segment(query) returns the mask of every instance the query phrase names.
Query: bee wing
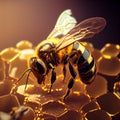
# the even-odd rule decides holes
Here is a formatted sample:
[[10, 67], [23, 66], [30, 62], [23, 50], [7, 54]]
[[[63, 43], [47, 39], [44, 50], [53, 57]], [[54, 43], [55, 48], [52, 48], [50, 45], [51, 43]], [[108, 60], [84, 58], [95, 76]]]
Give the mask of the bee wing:
[[71, 16], [72, 14], [71, 10], [70, 9], [66, 9], [68, 10], [63, 11], [60, 15], [58, 19], [54, 28], [47, 38], [55, 37], [67, 34], [72, 28], [74, 28], [77, 22], [75, 18]]
[[91, 18], [84, 20], [77, 25], [70, 31], [69, 30], [68, 34], [65, 35], [57, 46], [56, 48], [57, 50], [58, 51], [75, 42], [75, 41], [84, 39], [93, 37], [93, 36], [101, 31], [105, 28], [106, 24], [106, 20], [104, 18], [100, 17], [94, 17], [92, 18]]

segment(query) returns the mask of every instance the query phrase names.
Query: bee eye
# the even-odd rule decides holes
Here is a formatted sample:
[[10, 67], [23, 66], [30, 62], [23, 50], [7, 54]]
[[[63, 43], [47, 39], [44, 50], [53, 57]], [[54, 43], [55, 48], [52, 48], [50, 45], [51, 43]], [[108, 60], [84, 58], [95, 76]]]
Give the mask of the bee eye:
[[43, 63], [37, 62], [36, 61], [36, 65], [40, 73], [43, 74], [45, 73], [45, 69], [44, 65], [41, 64]]

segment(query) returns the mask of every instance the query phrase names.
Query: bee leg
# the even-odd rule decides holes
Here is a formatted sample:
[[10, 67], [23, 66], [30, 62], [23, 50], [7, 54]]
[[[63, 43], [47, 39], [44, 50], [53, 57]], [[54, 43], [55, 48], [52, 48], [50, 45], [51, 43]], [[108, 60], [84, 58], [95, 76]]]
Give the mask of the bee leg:
[[76, 73], [71, 63], [69, 61], [69, 68], [72, 78], [69, 80], [67, 92], [66, 93], [63, 97], [64, 101], [66, 97], [70, 94], [70, 90], [73, 86], [74, 84], [74, 80], [77, 74]]
[[66, 67], [64, 63], [63, 70], [63, 77], [64, 75], [63, 81], [65, 81], [66, 75]]
[[49, 90], [49, 94], [51, 92], [52, 86], [56, 79], [56, 71], [55, 73], [54, 68], [52, 64], [49, 65], [52, 67], [52, 71], [51, 80], [51, 85]]
[[69, 58], [68, 54], [66, 54], [63, 59], [63, 65], [64, 63], [63, 70], [63, 76], [64, 74], [63, 82], [65, 80], [66, 76], [66, 65], [68, 62]]
[[71, 63], [69, 61], [69, 67], [70, 73], [75, 80], [76, 75], [77, 75]]
[[63, 95], [63, 100], [65, 100], [65, 99], [70, 93], [70, 89], [73, 87], [74, 83], [74, 79], [72, 77], [69, 81], [68, 86], [68, 88], [64, 96]]

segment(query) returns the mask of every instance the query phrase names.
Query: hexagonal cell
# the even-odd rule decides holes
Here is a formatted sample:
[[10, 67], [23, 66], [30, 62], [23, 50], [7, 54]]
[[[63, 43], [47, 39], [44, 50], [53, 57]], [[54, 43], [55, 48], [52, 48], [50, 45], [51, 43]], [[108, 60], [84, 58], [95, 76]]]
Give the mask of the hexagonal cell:
[[84, 114], [89, 112], [92, 111], [100, 109], [100, 108], [97, 102], [96, 101], [92, 101], [82, 107], [82, 113]]
[[57, 117], [57, 120], [83, 120], [83, 116], [80, 114], [81, 113], [74, 110], [69, 110], [67, 111], [61, 115]]
[[15, 59], [15, 58], [19, 56], [19, 52], [21, 52], [19, 50], [12, 47], [8, 48], [7, 48], [1, 51], [0, 53], [2, 60], [3, 60], [9, 63]]
[[46, 120], [56, 120], [56, 117], [52, 115], [46, 113], [42, 113], [44, 114], [41, 114], [39, 118], [41, 118], [37, 120], [43, 120], [41, 119]]
[[69, 106], [70, 109], [74, 109], [77, 110], [81, 109], [81, 107], [90, 102], [90, 98], [86, 95], [81, 93], [73, 93], [71, 94], [66, 98], [64, 102], [65, 102], [65, 104]]
[[[19, 79], [22, 75], [23, 72], [28, 69], [28, 61], [33, 55], [34, 57], [34, 50], [32, 49], [25, 49], [27, 50], [22, 50], [17, 58], [12, 61], [9, 66], [9, 76], [15, 78], [15, 79]], [[25, 77], [23, 82], [25, 83], [26, 78]], [[21, 81], [23, 80], [23, 79], [19, 82], [22, 83]]]
[[84, 93], [82, 94], [86, 93], [86, 88], [85, 87], [86, 85], [85, 84], [81, 82], [80, 78], [77, 79], [76, 78], [73, 86], [71, 90], [71, 93], [79, 93], [77, 94], [82, 93]]
[[95, 98], [104, 94], [108, 92], [107, 84], [107, 80], [103, 77], [99, 75], [96, 75], [95, 79], [91, 84], [86, 86], [86, 90], [89, 95], [94, 98]]
[[19, 107], [20, 105], [18, 100], [16, 96], [14, 95], [9, 94], [9, 95], [0, 96], [0, 111], [7, 112], [7, 113], [11, 111], [13, 107]]
[[102, 110], [104, 110], [109, 113], [109, 114], [114, 115], [120, 112], [120, 99], [118, 99], [115, 95], [111, 93], [106, 93], [108, 94], [105, 94], [97, 98], [97, 101], [100, 106]]
[[25, 89], [25, 85], [22, 85], [18, 86], [17, 93], [25, 97], [26, 97], [26, 98], [24, 102], [24, 104], [33, 104], [32, 107], [35, 103], [38, 107], [38, 105], [45, 104], [43, 103], [50, 101], [48, 100], [53, 100], [53, 99], [52, 95], [55, 95], [53, 94], [48, 94], [48, 92], [43, 90], [41, 87], [42, 86], [37, 86], [39, 87], [29, 84], [28, 83], [26, 90]]
[[[0, 96], [4, 95], [9, 94], [12, 88], [12, 84], [13, 84], [12, 80], [4, 80], [0, 82]], [[7, 89], [6, 90], [6, 88], [7, 88]]]
[[28, 49], [32, 48], [32, 46], [33, 46], [31, 42], [27, 40], [22, 40], [16, 44], [16, 48], [21, 49], [19, 50]]
[[[24, 71], [28, 68], [27, 65], [27, 61], [23, 59], [21, 60], [18, 56], [15, 60], [10, 63], [9, 68], [9, 76], [16, 79], [20, 78], [20, 77]], [[21, 81], [20, 80], [20, 82], [21, 82]]]
[[42, 112], [44, 112], [50, 115], [57, 116], [58, 116], [64, 113], [67, 109], [65, 108], [65, 104], [59, 101], [48, 101], [48, 102], [43, 104], [42, 107]]
[[118, 75], [119, 71], [120, 73], [120, 60], [116, 57], [108, 58], [102, 57], [97, 61], [98, 71], [98, 72], [103, 74], [111, 76], [115, 76]]
[[112, 118], [107, 114], [108, 113], [102, 110], [96, 110], [94, 111], [88, 112], [85, 117], [86, 117], [87, 120], [111, 120]]
[[119, 54], [120, 50], [120, 45], [116, 44], [112, 44], [108, 43], [100, 50], [103, 55], [107, 57], [111, 56], [109, 57], [115, 57]]

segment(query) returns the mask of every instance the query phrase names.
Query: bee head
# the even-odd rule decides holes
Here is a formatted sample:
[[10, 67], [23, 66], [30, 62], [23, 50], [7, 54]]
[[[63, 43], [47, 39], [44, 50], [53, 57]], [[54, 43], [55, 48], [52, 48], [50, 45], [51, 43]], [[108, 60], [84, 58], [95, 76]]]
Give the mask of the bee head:
[[31, 70], [36, 78], [37, 78], [37, 80], [39, 84], [44, 83], [46, 72], [47, 69], [45, 64], [42, 60], [37, 58], [38, 57], [32, 57], [30, 60], [30, 66]]

